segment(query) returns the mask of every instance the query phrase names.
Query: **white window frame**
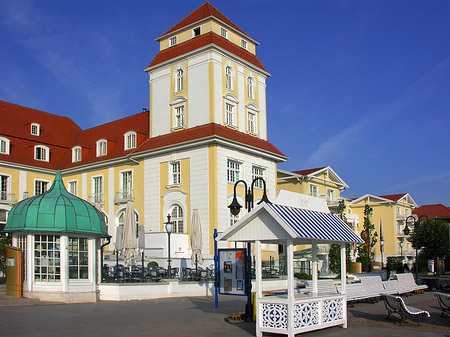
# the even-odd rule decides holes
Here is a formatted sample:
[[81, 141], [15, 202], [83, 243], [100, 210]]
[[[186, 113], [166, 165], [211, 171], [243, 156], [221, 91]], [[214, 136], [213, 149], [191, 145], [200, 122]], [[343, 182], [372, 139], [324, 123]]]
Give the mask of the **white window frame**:
[[3, 174], [0, 173], [0, 200], [6, 200], [10, 199], [8, 198], [10, 191], [11, 179], [11, 175]]
[[220, 34], [223, 38], [228, 39], [228, 30], [222, 27], [220, 27]]
[[173, 229], [172, 233], [183, 233], [185, 232], [185, 228], [184, 224], [186, 223], [184, 219], [185, 212], [181, 206], [181, 205], [177, 204], [173, 204], [170, 208], [171, 221], [173, 225]]
[[130, 131], [124, 134], [124, 149], [127, 150], [133, 149], [137, 147], [137, 133], [134, 131]]
[[40, 136], [40, 124], [36, 123], [31, 123], [30, 130], [30, 134], [36, 136]]
[[[199, 26], [192, 29], [192, 36], [193, 38], [201, 35], [201, 26]], [[198, 35], [196, 32], [198, 29]]]
[[227, 159], [227, 182], [230, 183], [234, 183], [241, 179], [241, 167], [242, 163], [238, 161], [231, 159]]
[[241, 47], [246, 50], [248, 50], [248, 42], [246, 40], [242, 39], [241, 40]]
[[41, 145], [36, 145], [34, 148], [34, 159], [37, 160], [42, 161], [49, 162], [49, 156], [50, 152], [48, 147]]
[[173, 36], [169, 38], [169, 47], [171, 47], [177, 45], [177, 36]]
[[10, 155], [10, 140], [4, 137], [0, 137], [0, 154]]
[[[68, 275], [69, 280], [89, 280], [89, 241], [87, 238], [75, 237], [68, 237]], [[80, 245], [80, 241], [84, 241], [84, 249], [81, 249]], [[76, 276], [75, 278], [71, 272], [76, 271]]]
[[233, 91], [234, 86], [233, 79], [234, 79], [233, 72], [233, 68], [231, 65], [227, 65], [225, 68], [225, 73], [226, 89], [232, 91]]
[[326, 197], [328, 202], [334, 202], [336, 198], [335, 190], [333, 189], [327, 188], [327, 195]]
[[[103, 175], [92, 176], [92, 188], [93, 202], [96, 203], [103, 203], [104, 187], [104, 179]], [[100, 182], [100, 191], [98, 188], [98, 183], [96, 182]]]
[[247, 130], [249, 134], [257, 135], [258, 134], [257, 125], [257, 114], [255, 111], [249, 110], [247, 112]]
[[78, 180], [71, 180], [67, 182], [67, 188], [68, 192], [72, 194], [73, 195], [77, 196], [78, 194]]
[[133, 170], [125, 170], [120, 172], [120, 188], [122, 192], [122, 198], [125, 199], [132, 199], [133, 197]]
[[[255, 178], [261, 178], [265, 180], [265, 172], [266, 172], [265, 168], [262, 167], [257, 165], [252, 165], [252, 183]], [[263, 189], [263, 183], [261, 180], [257, 180], [254, 185], [254, 187], [259, 189]]]
[[61, 249], [61, 239], [59, 235], [42, 235], [36, 234], [34, 237], [34, 262], [33, 260], [34, 267], [33, 269], [34, 277], [35, 282], [61, 282], [61, 257], [60, 253]]
[[76, 146], [72, 148], [72, 162], [80, 162], [82, 158], [82, 150], [81, 146]]
[[230, 102], [225, 101], [225, 124], [229, 126], [236, 127], [236, 105]]
[[105, 139], [101, 139], [96, 142], [96, 153], [97, 157], [104, 156], [108, 155], [107, 154], [107, 140]]
[[[34, 196], [41, 195], [47, 191], [49, 187], [50, 181], [39, 179], [35, 179], [34, 182]], [[38, 188], [39, 187], [39, 192], [41, 193], [36, 193]], [[40, 186], [38, 186], [39, 184]]]
[[177, 105], [174, 105], [173, 108], [173, 129], [176, 129], [185, 128], [185, 121], [186, 117], [185, 108], [185, 104], [181, 104]]
[[318, 197], [319, 195], [319, 186], [315, 184], [310, 184], [309, 187], [309, 195], [314, 197]]
[[184, 88], [184, 70], [181, 68], [179, 68], [175, 70], [175, 93], [178, 93], [183, 92]]
[[248, 99], [253, 100], [255, 99], [255, 80], [253, 77], [249, 76], [247, 79], [247, 87]]
[[181, 161], [173, 161], [169, 163], [169, 178], [168, 176], [169, 182], [169, 186], [181, 186]]

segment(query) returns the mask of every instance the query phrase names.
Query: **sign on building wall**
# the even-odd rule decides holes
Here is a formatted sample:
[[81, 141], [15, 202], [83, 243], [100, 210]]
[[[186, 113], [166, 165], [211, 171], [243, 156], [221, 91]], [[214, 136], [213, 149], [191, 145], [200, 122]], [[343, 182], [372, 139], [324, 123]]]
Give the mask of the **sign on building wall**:
[[219, 267], [220, 271], [219, 276], [219, 294], [236, 295], [246, 295], [245, 282], [245, 263], [246, 249], [218, 249], [219, 261]]

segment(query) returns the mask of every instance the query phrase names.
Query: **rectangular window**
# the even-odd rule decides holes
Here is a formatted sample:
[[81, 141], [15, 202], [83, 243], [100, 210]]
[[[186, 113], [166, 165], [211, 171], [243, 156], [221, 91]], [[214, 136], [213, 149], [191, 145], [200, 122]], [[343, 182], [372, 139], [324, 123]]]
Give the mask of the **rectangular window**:
[[125, 137], [125, 150], [127, 150], [131, 149], [136, 148], [136, 143], [137, 145], [136, 138], [136, 133], [134, 132], [129, 132], [131, 133], [127, 133]]
[[69, 237], [68, 247], [69, 269], [69, 279], [88, 279], [88, 240], [85, 238], [73, 238]]
[[227, 163], [227, 181], [233, 183], [237, 182], [240, 178], [240, 165], [239, 163], [232, 160], [228, 160]]
[[181, 164], [178, 160], [177, 162], [173, 162], [170, 164], [171, 168], [171, 183], [174, 184], [181, 184]]
[[199, 27], [197, 27], [193, 29], [193, 37], [200, 36], [201, 34], [201, 28]]
[[229, 212], [230, 216], [230, 224], [229, 222], [230, 227], [234, 225], [239, 219], [239, 214], [237, 215], [236, 216], [230, 213]]
[[72, 195], [77, 195], [77, 181], [72, 181], [68, 182], [68, 189], [69, 193], [74, 194]]
[[133, 199], [132, 175], [132, 171], [126, 171], [121, 173], [121, 180], [122, 194], [122, 198], [127, 200], [132, 199]]
[[36, 281], [49, 282], [60, 282], [60, 236], [54, 235], [35, 235], [34, 250], [35, 261], [34, 262], [34, 273]]
[[182, 106], [175, 107], [174, 126], [176, 128], [181, 128], [185, 126], [185, 118], [184, 105], [180, 105]]
[[252, 134], [256, 134], [256, 118], [254, 113], [250, 112], [248, 112], [248, 132]]
[[77, 147], [73, 148], [73, 156], [72, 160], [73, 162], [77, 162], [81, 161], [81, 147]]
[[103, 201], [103, 180], [101, 176], [99, 177], [94, 177], [93, 180], [94, 198], [94, 202], [97, 203], [102, 203]]
[[226, 103], [226, 125], [232, 126], [236, 125], [234, 123], [234, 107], [232, 104]]
[[246, 50], [247, 50], [248, 44], [246, 43], [248, 42], [242, 39], [241, 42], [241, 47]]
[[310, 188], [310, 196], [318, 197], [318, 186], [316, 185], [312, 185], [311, 183]]
[[0, 176], [0, 200], [8, 200], [8, 176], [2, 176], [4, 175]]
[[35, 180], [35, 196], [40, 195], [46, 192], [47, 190], [48, 182], [42, 181], [37, 180], [36, 182]]
[[97, 142], [97, 156], [103, 156], [107, 154], [107, 141], [105, 140], [101, 140]]
[[35, 146], [35, 159], [38, 160], [44, 161], [48, 161], [47, 156], [47, 148], [46, 148], [42, 146]]
[[228, 34], [227, 30], [221, 27], [220, 34], [221, 36], [227, 39], [228, 39]]
[[39, 136], [40, 130], [40, 125], [36, 123], [32, 123], [31, 126], [31, 134], [34, 135]]
[[[256, 178], [263, 178], [264, 180], [264, 169], [256, 166], [252, 166], [252, 181]], [[257, 180], [254, 184], [254, 187], [259, 188], [263, 188], [263, 183], [261, 180]]]
[[330, 189], [327, 189], [327, 202], [334, 202], [334, 190]]
[[7, 140], [4, 139], [0, 139], [0, 153], [5, 154], [9, 154], [8, 144]]
[[22, 235], [18, 235], [18, 248], [22, 249], [22, 253], [25, 258], [23, 260], [23, 266], [24, 278], [26, 281], [27, 277], [27, 235], [20, 234]]
[[173, 46], [177, 44], [177, 38], [175, 35], [173, 38], [172, 36], [169, 40], [169, 47]]

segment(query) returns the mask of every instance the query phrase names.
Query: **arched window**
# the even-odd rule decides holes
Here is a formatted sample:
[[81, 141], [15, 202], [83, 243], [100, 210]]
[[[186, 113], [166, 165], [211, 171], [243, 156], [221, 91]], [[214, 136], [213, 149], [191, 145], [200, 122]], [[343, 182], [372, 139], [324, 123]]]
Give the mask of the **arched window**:
[[183, 79], [184, 73], [182, 69], [178, 69], [176, 75], [176, 92], [182, 92], [183, 90]]
[[72, 162], [77, 162], [81, 161], [82, 157], [82, 150], [80, 146], [76, 146], [72, 148]]
[[125, 133], [125, 150], [136, 148], [137, 144], [136, 139], [136, 132], [132, 131], [128, 131], [130, 132]]
[[231, 66], [227, 66], [225, 70], [226, 80], [226, 89], [229, 90], [233, 90], [233, 89], [232, 82], [233, 84], [232, 77], [232, 71]]
[[49, 148], [45, 146], [40, 145], [36, 145], [38, 146], [35, 146], [35, 155], [34, 159], [36, 160], [45, 161], [49, 162]]
[[107, 153], [107, 141], [104, 139], [100, 139], [102, 140], [97, 141], [97, 157], [106, 155]]
[[252, 100], [254, 99], [254, 86], [253, 79], [250, 77], [248, 77], [247, 80], [248, 97], [248, 98]]
[[173, 224], [173, 233], [182, 233], [184, 232], [183, 219], [183, 211], [181, 207], [177, 205], [174, 205], [171, 209], [171, 221]]

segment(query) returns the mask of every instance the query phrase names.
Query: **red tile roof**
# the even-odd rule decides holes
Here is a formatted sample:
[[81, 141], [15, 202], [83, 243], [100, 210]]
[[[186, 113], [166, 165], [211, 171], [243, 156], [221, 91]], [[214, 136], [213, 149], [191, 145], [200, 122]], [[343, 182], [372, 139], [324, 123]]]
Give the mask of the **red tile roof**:
[[157, 39], [158, 41], [161, 37], [188, 26], [197, 22], [201, 20], [212, 16], [250, 38], [252, 38], [247, 34], [218, 10], [212, 5], [208, 2], [206, 2], [171, 28], [158, 38]]
[[429, 217], [427, 218], [450, 218], [450, 208], [441, 204], [433, 204], [429, 205], [423, 205], [415, 209], [414, 209], [412, 213], [418, 215], [425, 215]]
[[269, 142], [261, 139], [229, 128], [215, 123], [204, 124], [199, 126], [168, 134], [150, 138], [135, 150], [132, 153], [138, 153], [187, 142], [209, 138], [215, 136], [242, 144], [265, 151], [269, 152], [275, 155], [287, 158], [285, 155]]
[[293, 171], [293, 173], [305, 176], [305, 175], [309, 175], [308, 174], [316, 172], [326, 167], [318, 167], [320, 168], [307, 169], [303, 170]]
[[394, 201], [397, 201], [406, 195], [408, 193], [405, 193], [401, 194], [397, 194], [389, 195], [380, 196], [378, 197], [383, 198]]
[[220, 36], [212, 32], [208, 32], [192, 39], [171, 47], [165, 49], [159, 52], [151, 62], [147, 68], [152, 67], [177, 57], [209, 45], [215, 45], [226, 50], [240, 58], [267, 72], [267, 71], [257, 57], [253, 54]]

